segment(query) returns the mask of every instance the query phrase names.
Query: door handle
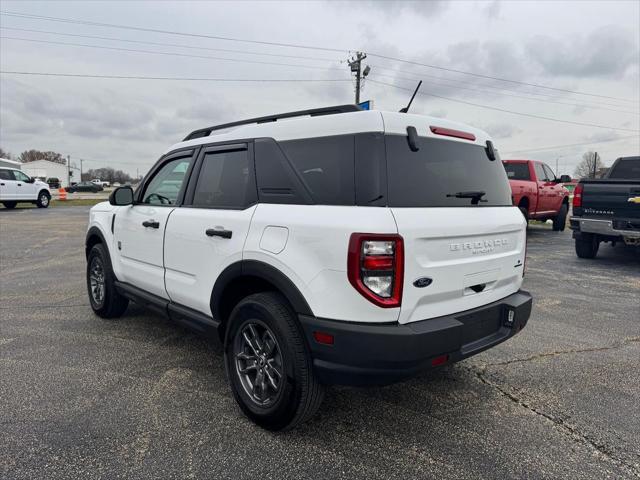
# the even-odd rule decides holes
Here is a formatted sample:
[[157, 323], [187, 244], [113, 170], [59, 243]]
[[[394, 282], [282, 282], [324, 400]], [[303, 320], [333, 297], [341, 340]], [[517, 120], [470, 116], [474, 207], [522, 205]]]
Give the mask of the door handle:
[[20, 183], [18, 183], [17, 186], [22, 186], [22, 184]]
[[158, 221], [152, 220], [149, 220], [142, 222], [142, 224], [145, 228], [151, 228], [158, 229], [160, 225]]
[[206, 235], [210, 237], [217, 236], [227, 239], [231, 239], [232, 237], [232, 231], [229, 230], [219, 229], [210, 228], [205, 231]]
[[5, 183], [0, 183], [0, 186], [5, 186]]

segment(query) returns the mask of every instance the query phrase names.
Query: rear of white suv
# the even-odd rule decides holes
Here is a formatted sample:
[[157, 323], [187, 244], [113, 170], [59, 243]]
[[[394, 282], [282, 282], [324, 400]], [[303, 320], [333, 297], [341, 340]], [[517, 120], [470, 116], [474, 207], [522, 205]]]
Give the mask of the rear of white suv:
[[93, 311], [106, 318], [122, 315], [129, 299], [159, 309], [178, 322], [206, 334], [214, 333], [224, 342], [226, 367], [234, 396], [247, 416], [263, 427], [275, 430], [290, 428], [310, 417], [320, 404], [323, 384], [369, 385], [394, 382], [430, 368], [461, 360], [510, 338], [524, 327], [530, 315], [532, 298], [521, 289], [525, 258], [525, 222], [519, 210], [512, 206], [506, 173], [487, 135], [479, 130], [424, 116], [359, 110], [353, 105], [271, 116], [196, 131], [167, 151], [134, 193], [128, 186], [115, 189], [107, 203], [93, 207], [87, 238], [87, 284]]

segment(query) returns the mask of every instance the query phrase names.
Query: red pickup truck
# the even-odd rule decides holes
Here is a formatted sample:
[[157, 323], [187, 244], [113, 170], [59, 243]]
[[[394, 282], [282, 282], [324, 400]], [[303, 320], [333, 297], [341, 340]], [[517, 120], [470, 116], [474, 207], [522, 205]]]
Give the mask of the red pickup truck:
[[532, 219], [544, 221], [552, 219], [554, 231], [561, 231], [565, 229], [567, 215], [569, 207], [569, 191], [562, 185], [571, 181], [569, 176], [563, 175], [558, 179], [549, 166], [542, 162], [531, 160], [504, 160], [503, 162], [511, 187], [513, 204], [518, 206], [527, 220]]

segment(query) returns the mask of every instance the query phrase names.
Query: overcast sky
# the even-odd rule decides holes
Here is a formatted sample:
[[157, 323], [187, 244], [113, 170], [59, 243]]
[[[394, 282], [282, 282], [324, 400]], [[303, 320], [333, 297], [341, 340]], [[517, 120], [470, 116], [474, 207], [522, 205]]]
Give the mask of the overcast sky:
[[[375, 81], [412, 89], [421, 77], [425, 82], [411, 109], [416, 112], [451, 119], [483, 128], [493, 136], [503, 158], [535, 158], [548, 161], [553, 168], [559, 156], [560, 173], [571, 173], [584, 150], [597, 150], [607, 164], [620, 155], [640, 154], [640, 125], [640, 1], [597, 1], [383, 2], [379, 1], [257, 2], [55, 2], [1, 1], [2, 11], [251, 40], [325, 47], [342, 51], [311, 50], [15, 17], [0, 15], [0, 68], [7, 71], [133, 76], [303, 80], [341, 80], [328, 82], [210, 82], [46, 77], [3, 74], [0, 78], [0, 147], [15, 154], [28, 149], [52, 150], [86, 160], [84, 169], [108, 166], [134, 173], [144, 173], [168, 146], [178, 141], [193, 129], [243, 118], [300, 109], [353, 102], [354, 94], [345, 60], [352, 49], [468, 72], [558, 88], [554, 91], [369, 56], [370, 76], [364, 87], [363, 99], [373, 99], [377, 109], [396, 111], [407, 103], [410, 92]], [[475, 105], [606, 127], [583, 126], [517, 115]], [[157, 54], [27, 41], [23, 39], [161, 52]], [[615, 140], [591, 145], [538, 150], [550, 146]], [[71, 35], [110, 37], [98, 39]], [[580, 95], [561, 90], [593, 94]], [[216, 49], [250, 52], [236, 53]]]

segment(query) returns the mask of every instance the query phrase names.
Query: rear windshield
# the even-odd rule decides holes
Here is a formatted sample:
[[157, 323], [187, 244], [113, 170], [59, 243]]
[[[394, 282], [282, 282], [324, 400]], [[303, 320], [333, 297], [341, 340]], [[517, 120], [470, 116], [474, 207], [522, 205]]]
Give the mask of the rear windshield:
[[412, 152], [408, 144], [406, 136], [394, 135], [387, 135], [385, 139], [386, 143], [389, 207], [421, 207], [512, 206], [510, 187], [501, 160], [490, 161], [483, 146], [468, 144], [457, 141], [418, 137], [418, 152]]
[[632, 157], [628, 158], [623, 158], [618, 161], [614, 168], [613, 167], [609, 173], [608, 178], [615, 179], [640, 179], [640, 157]]
[[507, 177], [511, 180], [530, 180], [529, 166], [528, 163], [504, 163], [504, 167], [507, 174]]

